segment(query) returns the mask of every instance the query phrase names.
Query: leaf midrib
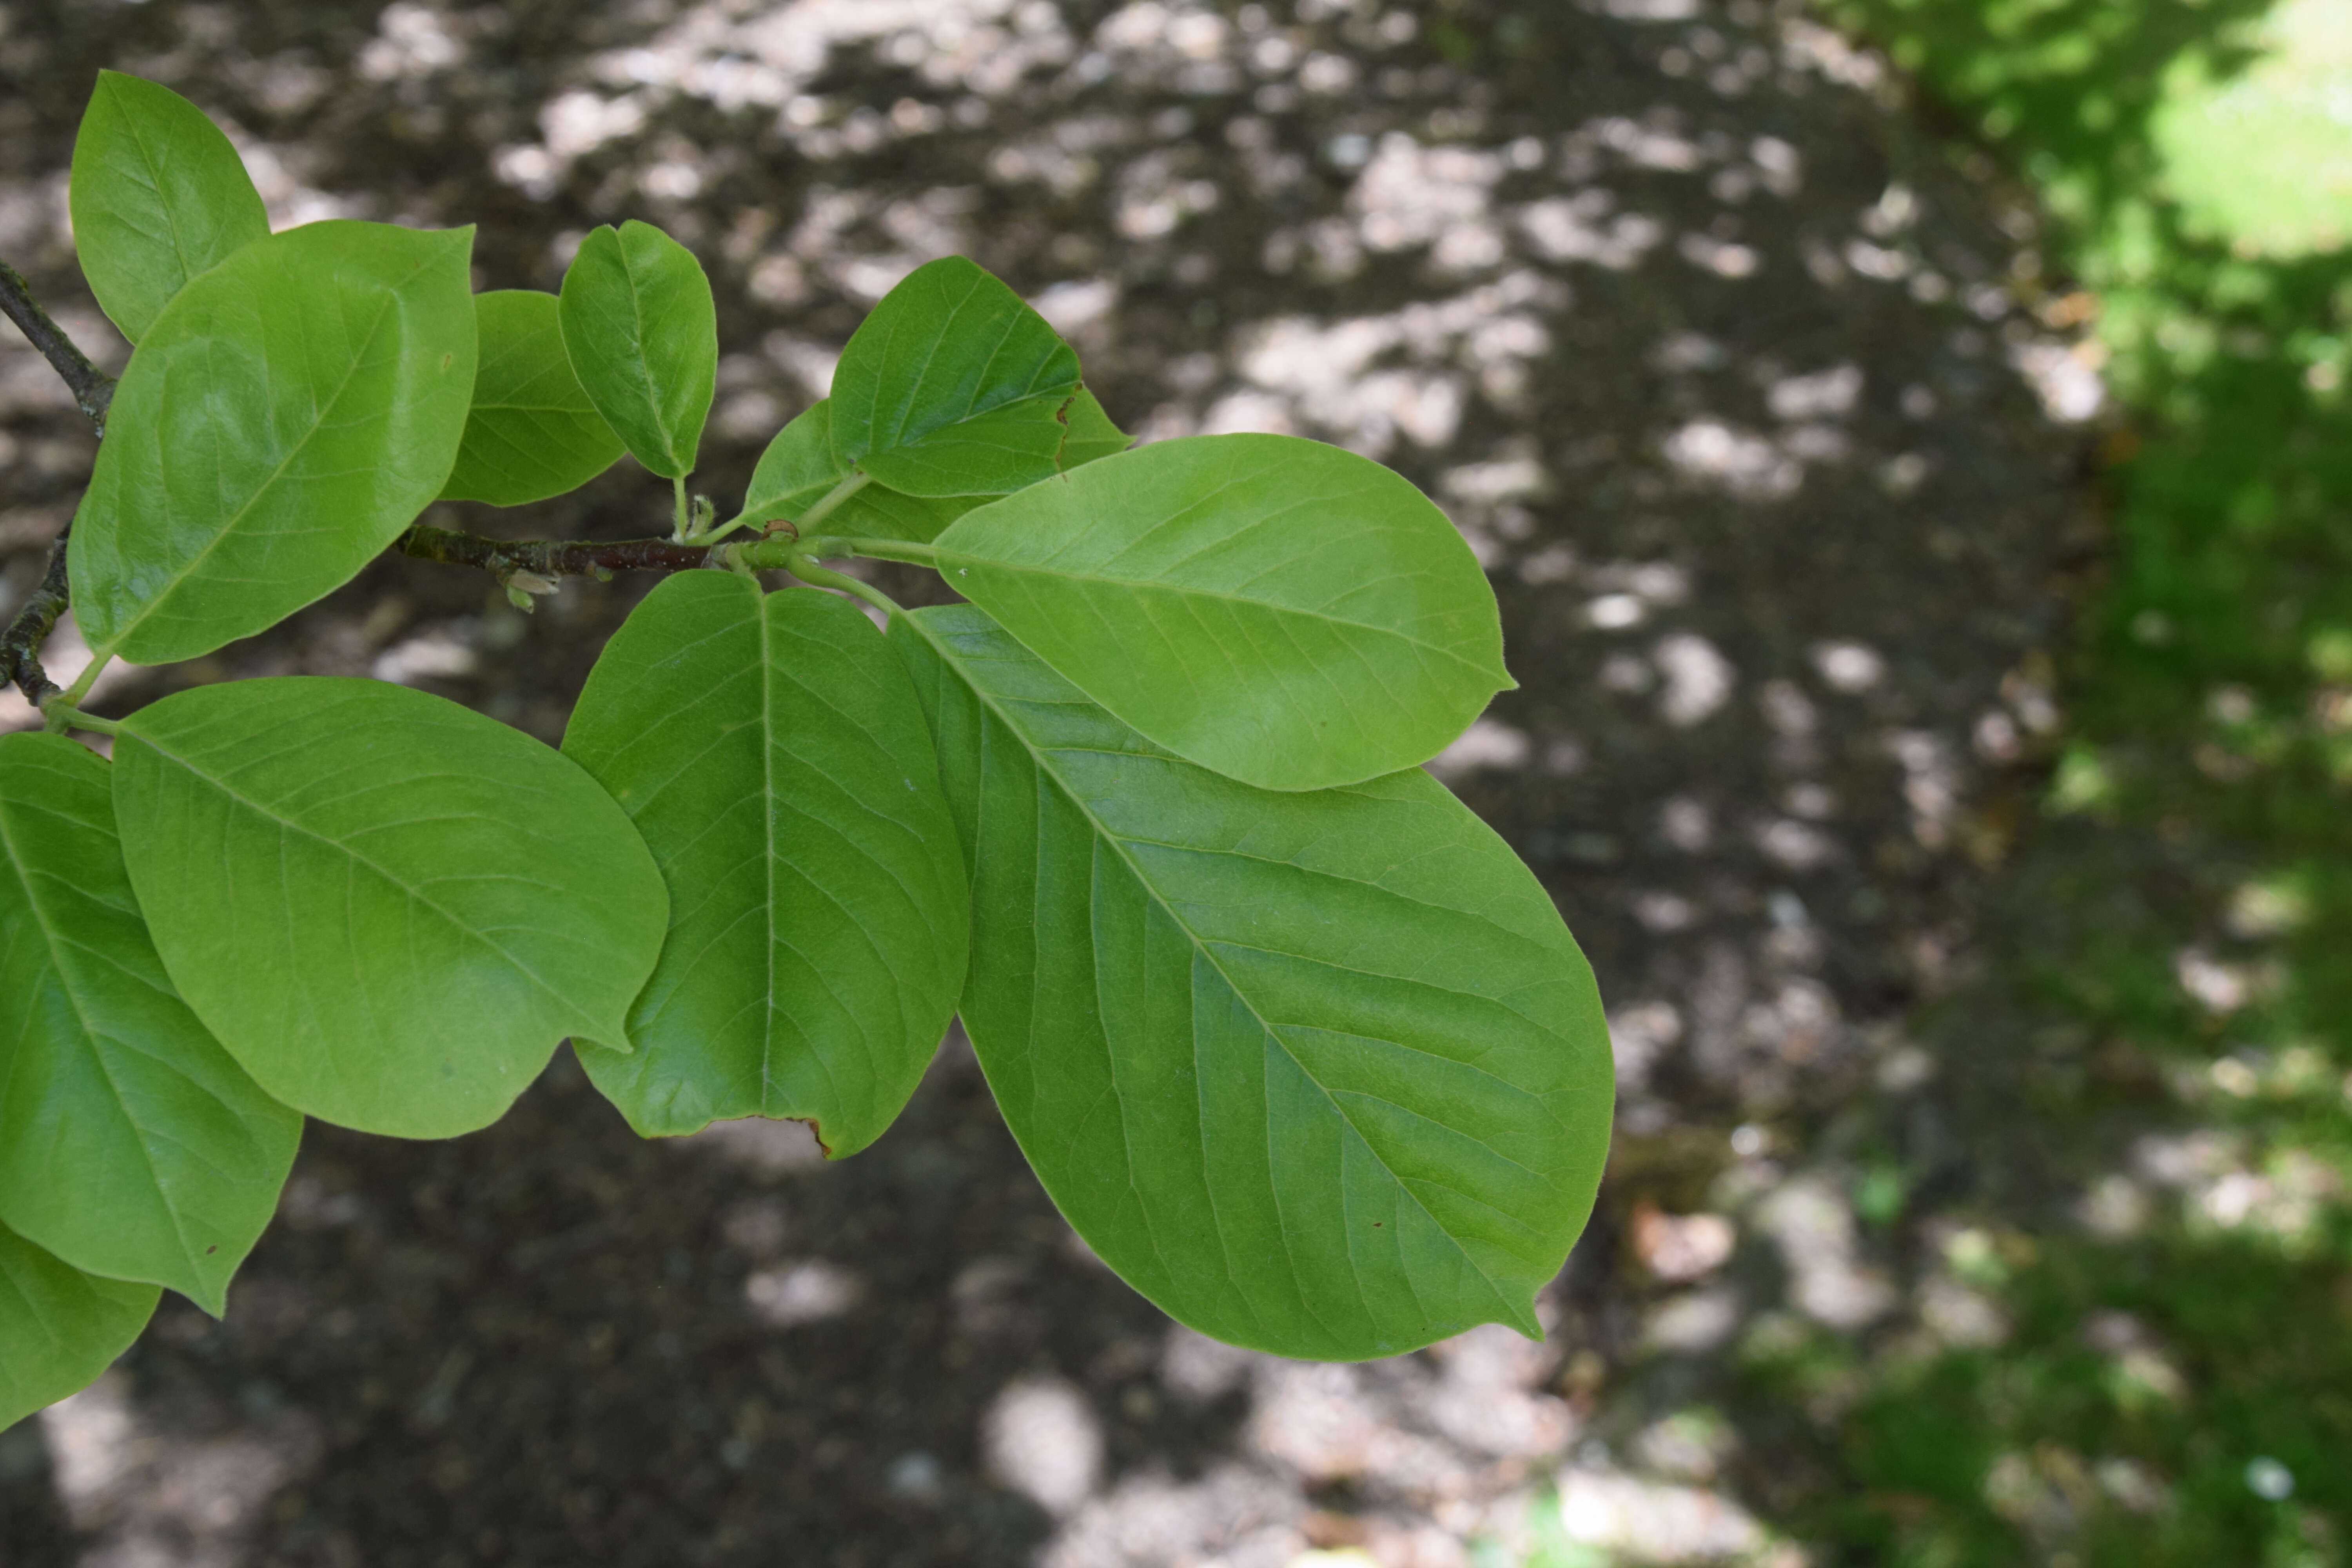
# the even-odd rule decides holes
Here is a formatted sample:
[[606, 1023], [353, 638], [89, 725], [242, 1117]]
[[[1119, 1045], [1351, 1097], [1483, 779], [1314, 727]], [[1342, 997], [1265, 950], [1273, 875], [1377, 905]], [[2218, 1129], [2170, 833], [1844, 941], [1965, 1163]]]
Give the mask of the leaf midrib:
[[1398, 642], [1457, 664], [1479, 678], [1491, 678], [1498, 672], [1460, 653], [1393, 628], [1223, 590], [1199, 587], [1157, 580], [1119, 578], [1098, 572], [1065, 571], [1007, 562], [998, 558], [940, 550], [937, 555], [942, 568], [961, 563], [992, 568], [1015, 575], [1096, 584], [1120, 589], [1156, 591], [1245, 606], [1358, 631]]
[[1308, 1082], [1312, 1083], [1398, 1191], [1415, 1206], [1507, 1310], [1509, 1302], [1499, 1284], [1428, 1208], [1408, 1183], [1389, 1163], [1339, 1102], [1336, 1094], [1294, 1052], [1197, 933], [1143, 872], [1124, 844], [1061, 773], [1045, 751], [1032, 742], [992, 694], [961, 673], [961, 662], [918, 616], [906, 616], [974, 696], [1031, 756], [1034, 764], [1084, 817], [1099, 841], [1108, 844], [1129, 875], [1185, 936], [1194, 951], [1208, 964], [1252, 1018]]

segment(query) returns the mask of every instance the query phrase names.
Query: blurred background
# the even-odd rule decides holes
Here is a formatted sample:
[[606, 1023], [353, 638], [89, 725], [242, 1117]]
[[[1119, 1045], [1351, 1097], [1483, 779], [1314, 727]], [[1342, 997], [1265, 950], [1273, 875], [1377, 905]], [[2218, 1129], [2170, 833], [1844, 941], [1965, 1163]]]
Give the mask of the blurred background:
[[[0, 251], [110, 369], [126, 355], [79, 281], [64, 211], [72, 131], [101, 66], [169, 83], [230, 131], [281, 226], [331, 216], [478, 226], [478, 286], [551, 288], [588, 227], [637, 216], [690, 245], [716, 284], [725, 357], [698, 488], [729, 504], [769, 435], [819, 395], [863, 310], [920, 261], [963, 252], [1011, 280], [1074, 342], [1110, 412], [1144, 437], [1260, 428], [1340, 442], [1398, 468], [1444, 505], [1491, 571], [1519, 686], [1433, 766], [1538, 868], [1595, 963], [1610, 1009], [1622, 1097], [1608, 1184], [1530, 1342], [1495, 1327], [1391, 1363], [1316, 1366], [1227, 1350], [1172, 1326], [1089, 1258], [1033, 1182], [955, 1037], [900, 1125], [866, 1154], [826, 1167], [797, 1125], [736, 1124], [639, 1143], [564, 1056], [499, 1128], [441, 1144], [311, 1131], [281, 1211], [216, 1323], [177, 1298], [99, 1386], [0, 1435], [0, 1561], [10, 1568], [489, 1563], [1576, 1568], [1623, 1563], [2311, 1566], [2352, 1561], [2352, 5], [2266, 0], [0, 0]], [[362, 674], [427, 687], [554, 741], [598, 646], [646, 584], [571, 583], [526, 619], [481, 575], [394, 558], [273, 633], [189, 666], [109, 673], [112, 711], [194, 682], [270, 672]], [[49, 370], [11, 332], [0, 345], [0, 612], [27, 595], [87, 473], [94, 442]], [[667, 526], [668, 489], [626, 461], [578, 496], [519, 512], [444, 506], [430, 521], [507, 534], [625, 537]]]

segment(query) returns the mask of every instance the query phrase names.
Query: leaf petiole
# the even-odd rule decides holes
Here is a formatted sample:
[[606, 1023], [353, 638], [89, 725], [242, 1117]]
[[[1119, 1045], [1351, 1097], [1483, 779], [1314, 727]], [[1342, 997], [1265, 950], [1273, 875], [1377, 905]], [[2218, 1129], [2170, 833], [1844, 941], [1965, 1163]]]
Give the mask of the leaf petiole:
[[809, 584], [846, 592], [883, 610], [887, 615], [896, 616], [904, 615], [903, 608], [880, 590], [855, 577], [817, 565], [805, 550], [794, 549], [784, 563], [788, 570]]
[[673, 538], [676, 542], [686, 542], [690, 539], [689, 504], [685, 476], [681, 475], [673, 478], [676, 518]]
[[853, 470], [794, 521], [804, 533], [865, 487], [869, 481], [869, 477], [862, 471]]
[[[61, 733], [70, 730], [80, 730], [112, 736], [119, 732], [120, 725], [116, 722], [82, 712], [73, 703], [73, 692], [61, 692], [52, 696], [43, 702], [41, 710], [49, 731]], [[77, 681], [77, 691], [81, 683]]]
[[94, 655], [80, 674], [63, 693], [60, 700], [64, 704], [77, 708], [86, 699], [100, 675], [113, 658], [112, 652], [100, 652]]

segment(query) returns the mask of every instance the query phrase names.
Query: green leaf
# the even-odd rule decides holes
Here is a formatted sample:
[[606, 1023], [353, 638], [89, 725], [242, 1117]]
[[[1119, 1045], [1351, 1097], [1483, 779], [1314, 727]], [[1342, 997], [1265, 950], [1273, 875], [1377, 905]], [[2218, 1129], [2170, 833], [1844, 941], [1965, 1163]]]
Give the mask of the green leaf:
[[560, 315], [563, 342], [581, 384], [598, 411], [647, 470], [666, 478], [681, 479], [690, 472], [714, 394], [718, 346], [715, 305], [708, 279], [696, 257], [656, 227], [631, 219], [619, 227], [599, 226], [584, 238], [562, 280]]
[[77, 622], [95, 650], [147, 665], [191, 658], [261, 630], [341, 585], [383, 551], [438, 492], [459, 447], [475, 374], [476, 340], [469, 279], [470, 229], [427, 231], [336, 219], [259, 239], [189, 283], [157, 319], [120, 383], [68, 552]]
[[946, 258], [919, 268], [880, 300], [846, 344], [831, 385], [833, 449], [841, 469], [859, 468], [881, 484], [906, 495], [936, 497], [1008, 493], [1054, 475], [1067, 430], [1065, 419], [1080, 382], [1076, 354], [1011, 289], [964, 258]]
[[443, 499], [475, 500], [500, 506], [519, 506], [573, 490], [604, 470], [622, 455], [625, 447], [580, 385], [563, 345], [557, 297], [532, 289], [486, 292], [475, 298], [479, 353], [471, 405], [456, 463], [440, 493]]
[[68, 203], [77, 250], [92, 294], [128, 341], [140, 342], [166, 304], [193, 279], [269, 231], [264, 205], [235, 150], [222, 132], [194, 105], [161, 85], [110, 70], [101, 70], [80, 124], [72, 154]]
[[0, 1228], [0, 1429], [92, 1384], [138, 1336], [152, 1317], [161, 1294], [157, 1286], [104, 1279], [78, 1270], [5, 1228]]
[[667, 915], [659, 871], [624, 814], [578, 766], [521, 733], [430, 694], [363, 679], [278, 678], [194, 688], [142, 709], [122, 722], [115, 751], [115, 809], [132, 884], [172, 980], [201, 1020], [270, 1095], [313, 1116], [367, 1131], [421, 1138], [451, 1136], [495, 1121], [568, 1034], [625, 1051], [625, 1010], [655, 964]]
[[107, 763], [61, 734], [19, 733], [0, 737], [0, 1221], [78, 1269], [174, 1288], [218, 1316], [229, 1279], [270, 1220], [300, 1137], [301, 1117], [266, 1096], [179, 1000], [148, 935], [121, 857]]
[[1400, 475], [1340, 448], [1286, 436], [1230, 435], [1167, 440], [1105, 459], [964, 515], [935, 542], [947, 581], [1088, 695], [1154, 742], [1215, 771], [1266, 789], [1308, 790], [1360, 782], [1427, 761], [1459, 735], [1510, 679], [1504, 668], [1496, 598], [1469, 547], [1442, 512]]
[[[810, 406], [783, 427], [769, 445], [757, 466], [740, 514], [756, 521], [797, 521], [853, 471], [835, 456], [831, 444], [831, 400], [824, 399]], [[851, 494], [820, 521], [823, 532], [837, 536], [930, 542], [956, 518], [996, 498], [988, 495], [909, 496], [870, 482]], [[1092, 393], [1081, 388], [1069, 411], [1066, 434], [1055, 462], [1065, 470], [1124, 449], [1131, 439], [1113, 424]]]
[[1064, 471], [1122, 452], [1131, 446], [1134, 438], [1117, 426], [1091, 390], [1082, 387], [1066, 415], [1066, 433], [1058, 459], [1058, 467]]
[[[741, 514], [760, 522], [798, 519], [842, 482], [851, 470], [834, 456], [830, 442], [830, 399], [819, 401], [787, 424], [762, 453], [748, 490]], [[960, 515], [994, 498], [988, 496], [910, 497], [871, 482], [849, 496], [820, 521], [824, 531], [837, 535], [929, 542]]]
[[589, 1075], [644, 1136], [691, 1133], [715, 1119], [755, 1116], [809, 1119], [836, 1158], [868, 1145], [898, 1116], [934, 1054], [962, 985], [970, 926], [965, 873], [923, 714], [903, 667], [866, 616], [842, 597], [807, 588], [762, 595], [749, 577], [707, 571], [672, 576], [653, 592], [606, 646], [570, 722], [564, 750], [605, 785], [646, 837], [670, 889], [671, 927], [660, 963], [629, 1016], [635, 1055], [582, 1052]]
[[1400, 1353], [1488, 1321], [1537, 1333], [1534, 1294], [1555, 1275], [1588, 1215], [1606, 1154], [1612, 1110], [1612, 1058], [1593, 977], [1546, 892], [1496, 837], [1419, 769], [1316, 794], [1262, 792], [1172, 758], [1095, 706], [971, 605], [916, 611], [890, 629], [918, 679], [973, 879], [973, 952], [961, 1013], [1005, 1120], [1060, 1209], [1106, 1263], [1176, 1319], [1231, 1342], [1306, 1358], [1350, 1359]]

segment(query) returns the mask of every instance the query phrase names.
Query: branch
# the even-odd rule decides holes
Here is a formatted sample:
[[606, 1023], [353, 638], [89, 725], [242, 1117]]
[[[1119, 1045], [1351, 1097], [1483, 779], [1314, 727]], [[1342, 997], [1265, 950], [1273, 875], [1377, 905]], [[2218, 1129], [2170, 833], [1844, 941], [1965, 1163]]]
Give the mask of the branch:
[[[71, 521], [55, 538], [41, 584], [0, 636], [0, 689], [13, 681], [37, 710], [46, 697], [58, 691], [38, 661], [39, 649], [68, 605], [68, 546]], [[92, 420], [101, 438], [116, 381], [98, 369], [31, 296], [23, 276], [0, 260], [0, 309], [45, 356], [70, 389], [82, 413]]]
[[[417, 559], [484, 569], [507, 581], [520, 573], [551, 581], [563, 576], [590, 576], [603, 581], [622, 571], [673, 572], [726, 565], [719, 552], [728, 546], [682, 544], [670, 538], [645, 538], [609, 542], [569, 541], [506, 541], [419, 524], [407, 529], [394, 544], [394, 550]], [[759, 558], [757, 564], [781, 566], [791, 539], [778, 539], [773, 549], [759, 552], [777, 556], [772, 563]]]
[[106, 416], [116, 384], [115, 379], [100, 371], [31, 296], [25, 279], [4, 261], [0, 261], [0, 312], [4, 312], [43, 355], [66, 383], [82, 413], [93, 421], [102, 437]]
[[68, 605], [68, 544], [71, 521], [54, 540], [42, 582], [0, 637], [0, 689], [13, 681], [37, 711], [47, 697], [59, 691], [38, 661], [39, 649]]

